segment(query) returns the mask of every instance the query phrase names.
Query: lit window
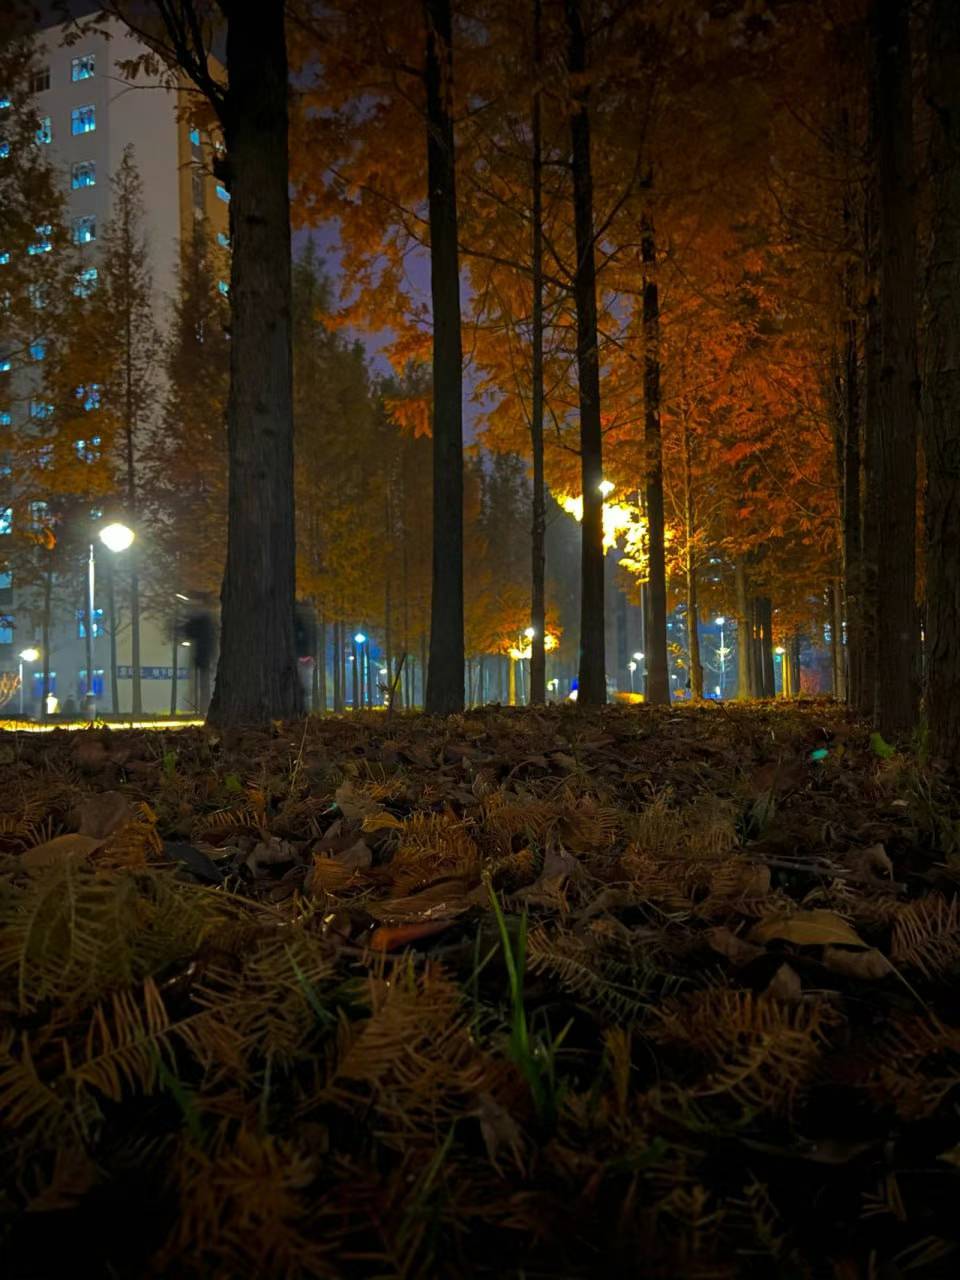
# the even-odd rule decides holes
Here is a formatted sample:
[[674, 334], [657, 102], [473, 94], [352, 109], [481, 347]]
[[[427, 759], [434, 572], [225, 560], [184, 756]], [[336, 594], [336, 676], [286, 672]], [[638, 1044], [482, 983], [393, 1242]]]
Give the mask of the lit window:
[[192, 128], [189, 133], [189, 138], [192, 145], [196, 147], [200, 147], [200, 133], [198, 128]]
[[230, 194], [221, 183], [216, 183], [216, 194], [218, 198], [227, 203], [231, 200]]
[[84, 215], [73, 219], [73, 239], [75, 243], [80, 244], [90, 243], [96, 239], [96, 219], [94, 215]]
[[[49, 513], [49, 505], [46, 501], [38, 500], [30, 503], [29, 505], [31, 524], [34, 529], [40, 529], [47, 522]], [[46, 446], [39, 452], [43, 453], [44, 449], [49, 449], [52, 455], [52, 446]], [[40, 466], [47, 466], [48, 462], [41, 462]]]
[[41, 420], [50, 417], [54, 411], [54, 405], [37, 400], [31, 400], [29, 406], [30, 417], [35, 420]]
[[75, 296], [84, 298], [89, 297], [96, 287], [98, 276], [98, 270], [95, 266], [81, 270], [78, 274], [74, 290]]
[[73, 135], [77, 135], [92, 132], [96, 127], [95, 107], [91, 105], [73, 108], [71, 115], [71, 131]]
[[38, 239], [28, 246], [28, 254], [34, 255], [52, 251], [52, 225], [46, 224], [35, 227]]
[[0, 426], [8, 426], [12, 425], [12, 415], [7, 411], [0, 411]]
[[72, 164], [71, 183], [73, 189], [91, 187], [96, 185], [96, 167], [94, 161], [83, 161]]
[[48, 144], [52, 142], [52, 124], [51, 117], [47, 116], [41, 118], [36, 134], [36, 141], [41, 144]]
[[11, 533], [12, 529], [12, 507], [0, 508], [0, 535], [6, 535]]
[[95, 55], [91, 53], [73, 58], [71, 62], [71, 78], [73, 82], [81, 81], [90, 78], [94, 75], [95, 61]]
[[218, 232], [216, 238], [219, 245], [225, 248], [229, 248], [230, 244], [229, 236], [222, 232]]
[[54, 448], [53, 444], [44, 444], [39, 447], [37, 451], [37, 466], [42, 469], [46, 469], [52, 465]]
[[4, 265], [10, 262], [10, 255], [9, 251], [0, 252], [0, 265]]
[[11, 108], [11, 100], [4, 94], [0, 99], [0, 110], [5, 110]]
[[[43, 696], [44, 674], [42, 671], [33, 671], [33, 693], [34, 697], [39, 698]], [[56, 693], [56, 671], [50, 671], [47, 673], [48, 679], [48, 693], [52, 694]]]
[[37, 339], [31, 343], [29, 349], [32, 360], [41, 361], [46, 357], [46, 345], [45, 341], [41, 339]]
[[6, 141], [0, 141], [0, 159], [4, 159], [10, 156], [10, 144]]
[[[98, 669], [93, 672], [93, 687], [92, 691], [95, 697], [102, 697], [104, 690], [104, 670]], [[78, 692], [81, 697], [85, 695], [88, 691], [87, 686], [87, 673], [85, 669], [81, 669], [78, 674]]]
[[8, 590], [12, 588], [12, 573], [8, 571], [2, 571], [0, 574], [0, 590]]
[[29, 82], [29, 90], [31, 94], [43, 92], [50, 88], [50, 68], [48, 66], [38, 68], [31, 72]]
[[99, 409], [101, 402], [101, 384], [92, 383], [85, 386], [79, 386], [76, 391], [77, 398], [83, 400], [83, 407], [85, 411], [89, 411]]
[[0, 360], [0, 373], [10, 372], [13, 363], [9, 357], [2, 357]]
[[220, 293], [225, 296], [228, 296], [229, 292], [229, 287], [228, 283], [222, 280], [218, 280], [218, 284], [217, 286]]
[[[85, 639], [87, 634], [86, 627], [86, 611], [79, 608], [76, 612], [78, 638]], [[103, 610], [95, 608], [93, 611], [93, 636], [96, 637], [100, 635], [102, 631]], [[81, 672], [81, 677], [86, 673]]]
[[[7, 615], [0, 618], [0, 644], [13, 644], [14, 632], [13, 619]], [[4, 529], [0, 525], [0, 533], [5, 532], [10, 532], [9, 528]], [[0, 512], [0, 522], [3, 518], [3, 512]]]
[[88, 440], [80, 439], [75, 442], [75, 450], [79, 459], [84, 462], [91, 463], [99, 459], [100, 453], [101, 437], [95, 436]]

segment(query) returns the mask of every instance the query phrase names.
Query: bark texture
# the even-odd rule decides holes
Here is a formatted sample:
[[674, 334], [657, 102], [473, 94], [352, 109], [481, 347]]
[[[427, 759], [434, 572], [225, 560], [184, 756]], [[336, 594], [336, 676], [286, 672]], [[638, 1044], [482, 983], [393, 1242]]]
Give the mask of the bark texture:
[[642, 318], [644, 341], [644, 423], [645, 501], [648, 526], [648, 605], [645, 621], [645, 644], [647, 677], [646, 692], [647, 701], [656, 705], [668, 705], [670, 698], [666, 629], [666, 569], [665, 565], [663, 459], [661, 421], [659, 290], [656, 275], [656, 248], [652, 218], [646, 217], [641, 230], [641, 253], [644, 274], [643, 283]]

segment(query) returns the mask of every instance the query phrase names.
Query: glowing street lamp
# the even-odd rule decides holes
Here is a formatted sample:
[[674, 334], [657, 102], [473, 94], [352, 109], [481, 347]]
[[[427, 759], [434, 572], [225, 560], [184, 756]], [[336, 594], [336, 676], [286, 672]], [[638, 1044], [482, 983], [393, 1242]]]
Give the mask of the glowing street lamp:
[[127, 550], [132, 544], [135, 538], [134, 531], [122, 523], [114, 522], [100, 530], [99, 535], [100, 541], [111, 551], [117, 553]]
[[630, 677], [630, 689], [631, 693], [635, 692], [634, 681], [634, 674], [637, 668], [637, 662], [632, 660], [628, 662], [627, 667]]
[[23, 688], [24, 674], [24, 663], [31, 664], [35, 663], [39, 659], [40, 655], [38, 648], [33, 647], [27, 647], [18, 654], [19, 664], [19, 714], [22, 719], [24, 712], [24, 692]]
[[602, 480], [598, 486], [601, 494], [604, 498], [608, 497], [614, 490], [616, 486], [608, 480]]
[[365, 677], [364, 664], [364, 646], [367, 640], [366, 634], [359, 630], [353, 636], [355, 651], [355, 659], [352, 671], [353, 695], [353, 707], [355, 711], [362, 709]]
[[715, 622], [720, 630], [720, 645], [718, 650], [721, 666], [721, 680], [719, 698], [725, 696], [726, 683], [725, 674], [725, 660], [728, 652], [724, 642], [724, 628], [726, 621], [725, 616], [721, 615], [716, 617]]
[[[95, 588], [95, 543], [91, 541], [89, 547], [86, 622], [86, 659], [87, 673], [86, 684], [88, 697], [92, 697], [94, 673]], [[135, 533], [131, 528], [119, 522], [114, 522], [99, 530], [98, 536], [101, 543], [110, 551], [116, 554], [129, 549], [135, 538]]]

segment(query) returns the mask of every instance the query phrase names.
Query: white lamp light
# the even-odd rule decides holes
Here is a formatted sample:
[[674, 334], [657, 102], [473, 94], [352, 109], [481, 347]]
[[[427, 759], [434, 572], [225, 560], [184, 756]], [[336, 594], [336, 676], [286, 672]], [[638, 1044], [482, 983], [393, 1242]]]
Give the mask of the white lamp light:
[[100, 540], [110, 551], [118, 553], [127, 550], [131, 545], [135, 537], [134, 531], [122, 523], [113, 523], [100, 530], [99, 535]]

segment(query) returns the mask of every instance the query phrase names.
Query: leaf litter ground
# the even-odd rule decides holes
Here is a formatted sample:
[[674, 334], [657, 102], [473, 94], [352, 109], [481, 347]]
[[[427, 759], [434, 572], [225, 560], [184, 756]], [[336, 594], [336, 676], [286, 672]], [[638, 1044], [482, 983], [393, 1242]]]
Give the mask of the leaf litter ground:
[[836, 706], [813, 703], [691, 709], [482, 710], [441, 722], [414, 716], [317, 719], [266, 733], [76, 731], [0, 736], [0, 1118], [5, 1173], [0, 1214], [8, 1277], [50, 1277], [67, 1249], [95, 1276], [418, 1277], [920, 1277], [957, 1275], [960, 1189], [960, 811], [946, 779], [908, 754], [894, 754]]

